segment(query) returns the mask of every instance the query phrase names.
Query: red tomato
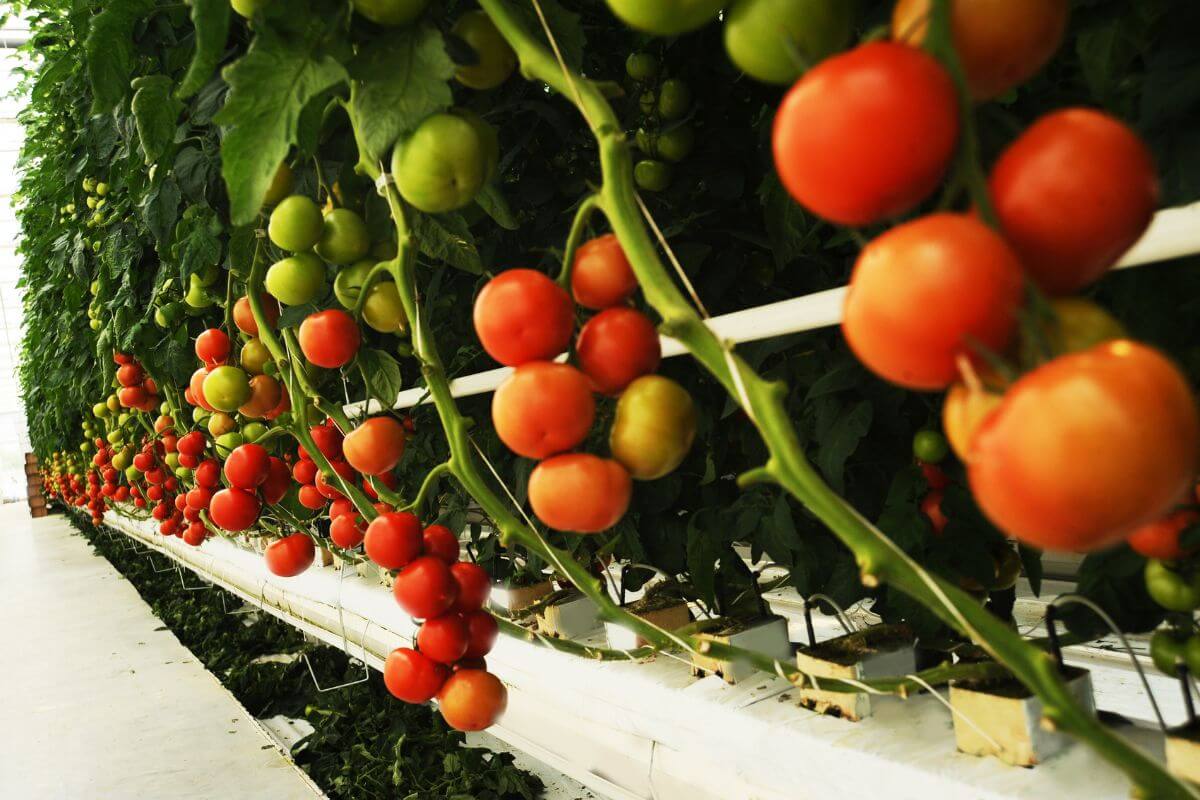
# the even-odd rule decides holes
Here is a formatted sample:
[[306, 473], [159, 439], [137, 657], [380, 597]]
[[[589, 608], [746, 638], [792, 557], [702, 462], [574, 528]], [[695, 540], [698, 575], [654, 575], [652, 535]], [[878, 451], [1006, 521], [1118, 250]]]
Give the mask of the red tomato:
[[1023, 291], [1020, 263], [1002, 238], [981, 222], [966, 215], [939, 213], [902, 224], [877, 237], [862, 251], [853, 271], [845, 302], [842, 329], [850, 347], [865, 366], [884, 379], [912, 390], [935, 390], [947, 388], [958, 376], [958, 357], [971, 356], [976, 345], [1001, 353], [1015, 332]]
[[571, 287], [576, 303], [586, 308], [598, 310], [620, 305], [626, 302], [638, 288], [638, 282], [629, 262], [615, 234], [609, 233], [593, 239], [583, 244], [576, 250], [571, 273]]
[[460, 616], [456, 614], [446, 614], [439, 617], [428, 619], [422, 624], [417, 633], [417, 644], [420, 652], [437, 662], [449, 665], [457, 661], [466, 653], [468, 645], [468, 634], [467, 627]]
[[1001, 155], [990, 176], [989, 188], [1002, 231], [1014, 247], [1030, 277], [1049, 294], [1068, 294], [1100, 278], [1145, 231], [1158, 204], [1158, 184], [1152, 156], [1136, 133], [1114, 118], [1091, 109], [1076, 108], [1057, 111], [1040, 118]]
[[499, 634], [499, 628], [497, 620], [485, 610], [479, 609], [463, 614], [468, 634], [468, 646], [463, 658], [468, 659], [481, 659], [491, 651]]
[[1149, 558], [1168, 561], [1178, 560], [1194, 552], [1195, 548], [1186, 549], [1181, 546], [1180, 539], [1182, 533], [1200, 521], [1200, 513], [1189, 510], [1178, 510], [1160, 519], [1141, 526], [1131, 534], [1127, 541], [1130, 547], [1140, 554]]
[[257, 444], [247, 443], [236, 447], [229, 455], [224, 466], [224, 474], [229, 484], [235, 488], [252, 491], [265, 481], [270, 473], [270, 457], [265, 448]]
[[218, 328], [210, 328], [198, 335], [195, 341], [195, 352], [198, 358], [210, 369], [226, 363], [230, 354], [231, 344], [228, 335], [222, 330]]
[[131, 364], [135, 362], [134, 356], [116, 351], [114, 351], [113, 358], [114, 362], [121, 365]]
[[[335, 479], [328, 477], [322, 472], [318, 471], [315, 480], [315, 486], [322, 495], [332, 501], [343, 497]], [[356, 481], [356, 475], [348, 463], [344, 461], [332, 461], [331, 465], [337, 475], [348, 481], [352, 482]]]
[[214, 523], [226, 531], [236, 532], [248, 529], [257, 521], [261, 508], [258, 498], [250, 492], [235, 488], [227, 488], [214, 493], [209, 505], [209, 515]]
[[212, 487], [218, 486], [220, 479], [220, 468], [216, 459], [206, 459], [199, 464], [195, 469], [194, 475], [195, 481], [198, 486]]
[[930, 521], [935, 536], [940, 536], [946, 527], [948, 520], [940, 507], [944, 496], [943, 491], [934, 488], [926, 494], [922, 500], [920, 506], [921, 510]]
[[608, 395], [617, 395], [636, 378], [655, 372], [661, 359], [660, 338], [653, 324], [645, 315], [631, 308], [617, 307], [602, 311], [586, 323], [581, 330], [576, 345], [576, 355], [580, 368], [587, 375], [596, 391]]
[[143, 380], [143, 372], [141, 367], [136, 364], [127, 364], [117, 368], [116, 375], [119, 384], [123, 387], [131, 387], [141, 384]]
[[330, 527], [330, 537], [334, 544], [344, 549], [352, 549], [358, 546], [364, 539], [364, 534], [361, 517], [355, 513], [346, 513], [333, 518]]
[[315, 547], [311, 537], [302, 533], [295, 533], [277, 540], [268, 545], [264, 554], [267, 567], [272, 574], [283, 577], [293, 577], [307, 570], [315, 560]]
[[187, 527], [182, 538], [187, 544], [198, 547], [202, 544], [207, 535], [207, 530], [203, 522], [197, 521], [193, 521]]
[[180, 454], [179, 457], [179, 466], [180, 466], [190, 469], [194, 469], [199, 463], [199, 457], [194, 455]]
[[165, 453], [177, 452], [178, 439], [173, 435], [168, 433], [163, 435], [159, 438]]
[[397, 698], [409, 703], [425, 703], [432, 699], [439, 691], [450, 675], [450, 670], [445, 666], [410, 648], [396, 648], [387, 658], [384, 669], [384, 679], [387, 689]]
[[145, 404], [146, 395], [145, 390], [140, 386], [129, 387], [121, 388], [118, 393], [118, 398], [121, 405], [127, 408], [137, 408]]
[[354, 504], [348, 499], [343, 498], [333, 501], [330, 505], [328, 515], [331, 520], [335, 519], [339, 516], [350, 513], [355, 513], [356, 510]]
[[632, 482], [630, 475], [618, 462], [582, 453], [555, 456], [534, 467], [528, 482], [528, 497], [534, 512], [543, 523], [555, 529], [580, 533], [598, 533], [615, 525], [625, 513], [631, 498]]
[[775, 163], [780, 179], [794, 199], [821, 217], [841, 225], [865, 225], [905, 213], [927, 197], [937, 186], [955, 151], [959, 130], [958, 104], [953, 82], [936, 60], [919, 50], [901, 44], [873, 42], [824, 60], [801, 77], [782, 101], [774, 122], [773, 143]]
[[315, 463], [308, 459], [300, 459], [292, 468], [292, 475], [296, 482], [303, 485], [313, 485], [315, 481], [318, 469]]
[[476, 332], [484, 349], [497, 361], [508, 366], [517, 366], [528, 362], [551, 359], [568, 348], [574, 326], [574, 310], [567, 292], [544, 274], [528, 269], [512, 269], [503, 272], [488, 282], [475, 301], [473, 316]]
[[413, 514], [408, 512], [394, 512], [378, 516], [368, 525], [365, 536], [365, 551], [367, 556], [379, 566], [390, 570], [401, 569], [415, 560], [422, 553], [422, 532], [419, 519]]
[[180, 454], [184, 454], [197, 456], [202, 453], [206, 443], [205, 438], [201, 432], [197, 431], [193, 431], [178, 438], [176, 444], [177, 450]]
[[492, 407], [493, 422], [498, 436], [508, 447], [519, 455], [538, 459], [573, 448], [584, 440], [594, 420], [595, 403], [588, 380], [580, 371], [569, 365], [540, 361], [525, 363], [516, 369], [494, 393]]
[[187, 507], [186, 496], [181, 494], [175, 496], [174, 501], [174, 505], [177, 510], [183, 512]]
[[368, 475], [377, 475], [389, 472], [396, 466], [404, 452], [406, 440], [406, 433], [401, 423], [391, 417], [383, 416], [368, 419], [345, 436], [342, 446], [345, 459], [358, 471]]
[[422, 532], [424, 554], [434, 556], [451, 565], [458, 561], [460, 550], [459, 540], [446, 526], [434, 524], [426, 527]]
[[311, 510], [320, 510], [326, 505], [327, 501], [326, 497], [319, 491], [315, 485], [302, 485], [298, 492], [298, 501], [305, 507]]
[[194, 372], [190, 380], [188, 391], [190, 391], [195, 404], [209, 411], [216, 411], [207, 401], [204, 395], [203, 388], [204, 381], [208, 376], [209, 372], [207, 368], [201, 367]]
[[491, 579], [486, 570], [477, 564], [466, 562], [456, 562], [450, 565], [450, 570], [458, 587], [457, 598], [452, 610], [465, 614], [481, 609], [486, 603], [490, 594], [491, 586]]
[[310, 314], [301, 324], [299, 331], [299, 341], [302, 352], [309, 361], [317, 366], [328, 368], [338, 368], [350, 362], [357, 353], [360, 343], [360, 332], [353, 318], [347, 313], [338, 309], [330, 309]]
[[1084, 552], [1114, 544], [1142, 525], [1164, 516], [1193, 485], [1200, 451], [1200, 427], [1195, 400], [1182, 373], [1157, 350], [1126, 340], [1118, 340], [1057, 358], [1020, 378], [974, 436], [968, 459], [970, 485], [982, 510], [1000, 529], [1022, 541], [1040, 548]]
[[411, 616], [421, 619], [431, 619], [446, 613], [456, 601], [458, 587], [449, 567], [441, 560], [432, 556], [422, 556], [408, 564], [397, 576], [393, 585], [393, 594], [399, 605]]
[[[389, 489], [395, 490], [398, 485], [398, 478], [393, 472], [387, 472], [379, 475], [372, 476], [376, 482], [378, 482]], [[372, 499], [377, 500], [379, 496], [371, 480], [364, 476], [362, 486], [365, 493]], [[407, 427], [405, 429], [407, 434]]]
[[464, 669], [455, 672], [447, 679], [438, 694], [439, 709], [448, 725], [460, 731], [481, 731], [495, 723], [507, 707], [507, 690], [497, 677], [484, 670]]
[[[247, 297], [243, 296], [236, 301], [233, 312], [234, 323], [241, 331], [253, 337], [257, 337], [260, 333]], [[260, 297], [263, 307], [264, 315], [272, 328], [277, 321], [280, 313], [279, 305], [275, 299], [266, 293], [261, 293]]]
[[[319, 451], [331, 461], [337, 461], [343, 459], [343, 435], [335, 428], [322, 425], [311, 426], [309, 431]], [[298, 453], [303, 460], [311, 458], [303, 446], [299, 446]]]

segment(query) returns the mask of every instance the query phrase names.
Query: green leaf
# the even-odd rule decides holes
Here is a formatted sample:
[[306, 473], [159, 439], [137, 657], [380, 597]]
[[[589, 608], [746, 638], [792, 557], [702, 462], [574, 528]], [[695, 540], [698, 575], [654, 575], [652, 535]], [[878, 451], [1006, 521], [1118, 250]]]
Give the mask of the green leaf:
[[146, 165], [154, 163], [163, 154], [173, 141], [178, 117], [184, 105], [171, 95], [171, 79], [165, 75], [154, 75], [135, 79], [132, 84], [135, 91], [131, 106], [135, 119], [141, 147]]
[[475, 201], [488, 216], [501, 227], [507, 230], [517, 230], [519, 225], [505, 197], [497, 185], [493, 182], [488, 182], [476, 196]]
[[841, 414], [833, 424], [823, 441], [816, 458], [816, 463], [833, 488], [841, 493], [844, 486], [844, 469], [846, 460], [852, 455], [870, 428], [873, 417], [873, 406], [867, 401], [860, 401], [849, 411]]
[[701, 597], [711, 607], [715, 598], [715, 583], [716, 563], [721, 552], [721, 546], [715, 534], [702, 523], [712, 514], [707, 510], [701, 510], [691, 515], [687, 527], [687, 537], [686, 554], [688, 570], [693, 584]]
[[325, 29], [314, 25], [301, 40], [287, 40], [265, 28], [260, 31], [245, 56], [224, 70], [223, 76], [231, 88], [226, 104], [214, 119], [230, 128], [221, 144], [222, 172], [229, 192], [231, 221], [237, 225], [250, 223], [259, 211], [270, 182], [291, 145], [297, 142], [297, 123], [306, 104], [317, 95], [347, 79], [345, 68], [331, 55], [320, 51], [318, 46]]
[[473, 238], [463, 217], [456, 213], [433, 216], [428, 214], [414, 214], [412, 219], [414, 235], [423, 254], [439, 262], [444, 262], [464, 271], [481, 275], [483, 271], [482, 263]]
[[433, 26], [423, 25], [397, 31], [376, 39], [364, 47], [351, 65], [350, 72], [356, 83], [353, 94], [353, 104], [363, 146], [369, 159], [387, 161], [390, 146], [402, 135], [412, 130], [429, 115], [449, 107], [454, 100], [448, 81], [453, 75], [454, 65], [445, 50], [441, 34]]
[[103, 10], [91, 19], [84, 45], [84, 54], [93, 95], [92, 114], [107, 114], [124, 99], [129, 87], [129, 79], [134, 67], [135, 50], [132, 38], [135, 24], [153, 8], [153, 0], [124, 0], [105, 4]]
[[380, 402], [385, 409], [390, 409], [395, 403], [397, 396], [403, 387], [403, 383], [399, 364], [395, 358], [385, 351], [376, 349], [364, 349], [359, 352], [357, 362], [370, 396]]
[[188, 69], [176, 91], [176, 98], [187, 98], [199, 90], [211, 77], [220, 61], [228, 34], [230, 14], [230, 3], [225, 0], [191, 0], [191, 17], [195, 30], [195, 50]]
[[179, 265], [179, 274], [182, 285], [186, 289], [191, 274], [209, 266], [219, 263], [221, 252], [220, 235], [222, 231], [221, 223], [212, 209], [204, 206], [193, 206], [185, 211], [175, 229], [175, 243], [172, 249], [173, 256]]

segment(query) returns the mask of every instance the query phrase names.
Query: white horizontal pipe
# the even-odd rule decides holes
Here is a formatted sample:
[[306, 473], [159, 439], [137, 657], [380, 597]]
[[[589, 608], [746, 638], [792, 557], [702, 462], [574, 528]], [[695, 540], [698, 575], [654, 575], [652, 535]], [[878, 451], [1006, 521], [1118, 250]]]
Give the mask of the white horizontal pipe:
[[[843, 304], [847, 287], [843, 286], [711, 318], [705, 322], [717, 336], [732, 343], [743, 343], [833, 326], [841, 322]], [[1189, 205], [1161, 210], [1155, 216], [1143, 237], [1131, 247], [1115, 268], [1124, 269], [1200, 253], [1200, 201]], [[511, 372], [512, 368], [502, 367], [458, 378], [451, 382], [450, 387], [453, 397], [465, 397], [494, 391]], [[419, 387], [399, 393], [393, 409], [405, 409], [427, 401], [425, 387]], [[684, 344], [670, 337], [660, 336], [663, 357], [673, 357], [687, 353]], [[344, 406], [347, 414], [358, 414], [365, 405], [361, 402]], [[373, 399], [367, 406], [367, 413], [378, 413], [383, 407]]]

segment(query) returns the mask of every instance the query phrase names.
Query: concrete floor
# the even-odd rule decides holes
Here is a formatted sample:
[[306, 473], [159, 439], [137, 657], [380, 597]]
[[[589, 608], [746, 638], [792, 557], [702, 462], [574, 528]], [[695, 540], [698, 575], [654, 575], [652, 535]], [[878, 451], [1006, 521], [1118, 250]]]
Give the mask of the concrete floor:
[[60, 515], [31, 520], [24, 504], [0, 505], [0, 704], [0, 798], [19, 800], [47, 798], [310, 798], [323, 796], [236, 701], [155, 616], [129, 583], [86, 544]]

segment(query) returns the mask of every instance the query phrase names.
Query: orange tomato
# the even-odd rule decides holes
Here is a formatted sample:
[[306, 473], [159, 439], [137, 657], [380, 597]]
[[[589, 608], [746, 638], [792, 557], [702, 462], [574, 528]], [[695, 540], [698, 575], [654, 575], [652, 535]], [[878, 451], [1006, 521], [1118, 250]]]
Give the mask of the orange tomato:
[[573, 366], [536, 360], [519, 366], [494, 393], [492, 407], [493, 424], [501, 441], [518, 455], [539, 459], [571, 449], [584, 440], [594, 420], [595, 403], [587, 377]]
[[476, 669], [461, 669], [451, 674], [437, 694], [439, 709], [448, 725], [460, 731], [481, 731], [495, 723], [507, 707], [507, 690], [501, 681], [486, 670]]
[[632, 480], [627, 470], [616, 461], [584, 453], [573, 453], [553, 457], [537, 465], [530, 475], [528, 486], [529, 501], [537, 517], [545, 524], [553, 529], [583, 533], [598, 533], [614, 526], [628, 509], [632, 490]]

